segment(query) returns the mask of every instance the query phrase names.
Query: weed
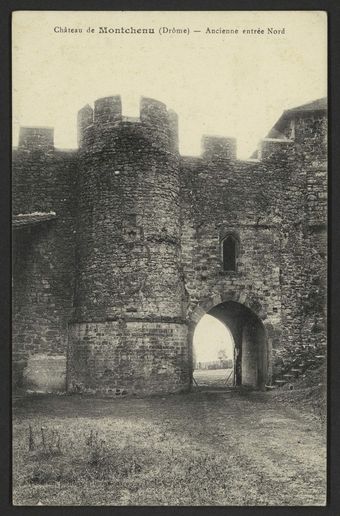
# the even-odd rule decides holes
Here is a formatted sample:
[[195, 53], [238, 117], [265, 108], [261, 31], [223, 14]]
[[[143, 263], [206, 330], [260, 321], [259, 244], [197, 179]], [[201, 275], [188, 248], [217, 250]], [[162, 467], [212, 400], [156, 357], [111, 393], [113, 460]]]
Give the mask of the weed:
[[43, 426], [40, 427], [40, 432], [36, 429], [34, 430], [31, 424], [29, 424], [28, 433], [28, 451], [33, 453], [37, 456], [52, 456], [61, 455], [61, 438], [58, 430], [54, 429], [49, 429]]
[[88, 476], [93, 476], [94, 471], [96, 478], [106, 479], [111, 476], [117, 478], [122, 477], [126, 477], [140, 473], [143, 468], [140, 458], [135, 450], [130, 446], [120, 447], [112, 445], [108, 447], [106, 440], [98, 436], [98, 431], [91, 430], [89, 435], [86, 437], [85, 442], [87, 450], [87, 456], [85, 461], [91, 468], [91, 470], [86, 469]]
[[105, 439], [98, 438], [98, 431], [94, 432], [92, 428], [90, 434], [86, 439], [85, 442], [88, 449], [88, 462], [91, 466], [95, 466], [97, 467], [102, 465], [105, 461], [107, 457], [107, 453], [108, 453]]

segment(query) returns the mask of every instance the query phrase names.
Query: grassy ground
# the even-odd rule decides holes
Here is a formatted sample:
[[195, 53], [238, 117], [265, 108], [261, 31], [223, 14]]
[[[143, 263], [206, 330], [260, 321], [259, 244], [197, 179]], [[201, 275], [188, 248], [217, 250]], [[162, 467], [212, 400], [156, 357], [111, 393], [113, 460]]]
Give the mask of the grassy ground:
[[233, 385], [233, 369], [217, 369], [215, 370], [195, 370], [193, 375], [199, 387], [206, 387], [204, 386], [220, 388]]
[[321, 505], [325, 503], [325, 431], [318, 419], [308, 412], [304, 413], [284, 404], [278, 404], [270, 393], [208, 392], [195, 393], [143, 399], [129, 398], [116, 400], [83, 398], [79, 396], [49, 397], [34, 397], [15, 400], [13, 419], [13, 504], [18, 505], [100, 505]]

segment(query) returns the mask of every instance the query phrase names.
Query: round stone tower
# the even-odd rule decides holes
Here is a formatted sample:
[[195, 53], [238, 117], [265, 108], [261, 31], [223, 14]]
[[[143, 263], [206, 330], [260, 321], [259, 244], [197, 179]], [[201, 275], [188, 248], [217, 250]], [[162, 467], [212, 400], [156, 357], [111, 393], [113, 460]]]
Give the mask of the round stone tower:
[[142, 97], [140, 108], [140, 117], [136, 119], [122, 117], [120, 96], [97, 99], [93, 109], [87, 105], [78, 114], [79, 163], [77, 240], [76, 251], [77, 274], [74, 301], [74, 319], [69, 328], [68, 386], [70, 390], [99, 391], [116, 394], [125, 391], [129, 393], [143, 393], [178, 391], [189, 386], [189, 360], [187, 354], [187, 331], [183, 315], [183, 284], [180, 266], [179, 156], [178, 151], [177, 118], [163, 103]]

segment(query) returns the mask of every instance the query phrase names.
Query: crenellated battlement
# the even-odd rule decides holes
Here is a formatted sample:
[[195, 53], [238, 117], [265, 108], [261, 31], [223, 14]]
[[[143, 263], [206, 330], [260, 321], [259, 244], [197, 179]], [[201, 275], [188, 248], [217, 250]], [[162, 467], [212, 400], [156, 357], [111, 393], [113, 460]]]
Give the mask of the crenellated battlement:
[[80, 148], [83, 144], [83, 139], [84, 131], [85, 131], [87, 127], [91, 126], [93, 123], [94, 112], [92, 107], [88, 104], [87, 104], [80, 110], [79, 111], [77, 117], [77, 137], [78, 145]]
[[294, 143], [292, 139], [269, 138], [265, 138], [260, 141], [258, 149], [258, 159], [263, 160], [268, 159], [278, 152], [285, 152], [290, 151]]
[[122, 104], [120, 96], [111, 96], [98, 99], [94, 102], [94, 113], [93, 124], [113, 124], [121, 121], [122, 117]]
[[[139, 117], [128, 117], [122, 115], [122, 102], [120, 94], [96, 99], [93, 106], [87, 104], [79, 110], [77, 117], [77, 133], [78, 147], [83, 151], [100, 152], [104, 147], [118, 150], [122, 137], [126, 141], [130, 139], [131, 144], [138, 139], [147, 142], [150, 149], [178, 153], [179, 148], [178, 125], [178, 115], [172, 110], [167, 108], [166, 104], [153, 98], [141, 97]], [[275, 126], [266, 137], [260, 141], [256, 155], [256, 160], [266, 160], [271, 158], [279, 152], [290, 153], [294, 145], [299, 144], [309, 145], [308, 152], [311, 144], [309, 135], [316, 122], [312, 117], [302, 117], [303, 123], [299, 120], [300, 112], [293, 110], [284, 113]], [[206, 135], [202, 137], [201, 149], [201, 159], [211, 162], [235, 161], [237, 150], [236, 138]], [[47, 153], [54, 150], [54, 129], [50, 127], [21, 127], [19, 138], [19, 150], [39, 150]], [[322, 135], [317, 134], [324, 139], [326, 123], [319, 117], [321, 121], [319, 125], [324, 129]], [[295, 138], [303, 132], [304, 137]]]
[[230, 160], [236, 160], [236, 138], [230, 138], [214, 136], [202, 136], [202, 157], [210, 161], [213, 161], [217, 159]]
[[19, 134], [19, 143], [18, 148], [21, 150], [40, 150], [46, 152], [54, 150], [54, 128], [48, 127], [21, 127]]
[[124, 117], [122, 114], [122, 106], [121, 97], [117, 95], [97, 99], [94, 103], [94, 110], [88, 104], [81, 109], [78, 113], [78, 146], [84, 150], [88, 147], [92, 147], [100, 139], [105, 140], [109, 142], [110, 136], [122, 127], [127, 131], [130, 123], [134, 126], [131, 130], [135, 133], [139, 130], [145, 137], [151, 141], [153, 147], [164, 147], [174, 151], [178, 151], [178, 118], [176, 113], [168, 109], [164, 103], [151, 98], [142, 97], [140, 101], [140, 112], [139, 117]]

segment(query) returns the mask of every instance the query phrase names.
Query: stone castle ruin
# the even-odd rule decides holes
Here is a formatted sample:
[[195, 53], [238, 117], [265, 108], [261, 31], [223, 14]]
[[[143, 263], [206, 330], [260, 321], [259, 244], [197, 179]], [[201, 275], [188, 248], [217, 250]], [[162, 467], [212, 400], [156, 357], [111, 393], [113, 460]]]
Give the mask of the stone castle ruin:
[[227, 325], [233, 336], [236, 351], [236, 384], [262, 389], [280, 379], [289, 366], [325, 354], [326, 337], [327, 167], [327, 111], [326, 98], [284, 112], [250, 161], [236, 160], [236, 141], [232, 138], [204, 137], [202, 154], [198, 157], [180, 156], [178, 149], [177, 115], [158, 100], [141, 98], [139, 119], [123, 117], [120, 96], [96, 99], [93, 110], [88, 104], [78, 114], [78, 149], [65, 151], [54, 148], [53, 129], [24, 127], [20, 129], [19, 144], [14, 150], [12, 180], [13, 204], [13, 381], [15, 389], [23, 391], [148, 394], [177, 392], [191, 388], [193, 367], [192, 343], [195, 326], [204, 314], [209, 313]]

